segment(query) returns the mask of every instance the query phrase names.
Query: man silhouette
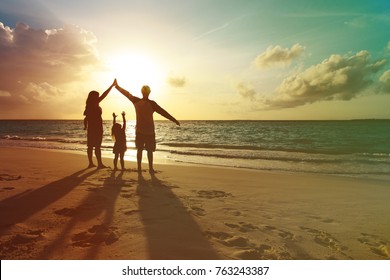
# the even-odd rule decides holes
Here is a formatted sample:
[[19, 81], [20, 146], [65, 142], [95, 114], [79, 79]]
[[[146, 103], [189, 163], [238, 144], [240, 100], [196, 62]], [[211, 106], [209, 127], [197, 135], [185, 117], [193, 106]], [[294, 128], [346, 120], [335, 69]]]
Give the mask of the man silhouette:
[[116, 89], [129, 99], [133, 104], [135, 108], [136, 114], [136, 137], [135, 142], [137, 150], [137, 166], [139, 173], [142, 169], [141, 167], [142, 159], [142, 155], [144, 148], [147, 152], [149, 167], [149, 172], [154, 174], [153, 163], [153, 153], [156, 149], [155, 130], [153, 115], [154, 112], [156, 112], [180, 126], [180, 123], [172, 116], [155, 102], [149, 99], [149, 95], [151, 91], [149, 86], [145, 85], [142, 87], [141, 92], [143, 97], [141, 98], [136, 97], [131, 94], [126, 90], [120, 87], [116, 81], [115, 84]]

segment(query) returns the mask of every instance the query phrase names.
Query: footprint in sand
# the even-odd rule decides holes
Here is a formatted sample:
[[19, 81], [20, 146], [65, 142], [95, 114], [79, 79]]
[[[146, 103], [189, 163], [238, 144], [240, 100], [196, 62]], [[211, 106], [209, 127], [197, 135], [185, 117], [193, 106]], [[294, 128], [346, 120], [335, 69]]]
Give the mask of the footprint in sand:
[[209, 191], [203, 190], [201, 190], [196, 192], [198, 197], [210, 199], [214, 198], [218, 198], [231, 197], [232, 195], [231, 193], [227, 193], [223, 191], [213, 190]]
[[201, 200], [192, 198], [193, 197], [184, 196], [183, 198], [182, 196], [183, 204], [189, 213], [196, 216], [205, 216], [206, 214], [206, 212], [202, 205]]
[[314, 235], [314, 241], [318, 244], [322, 246], [327, 247], [334, 249], [337, 249], [338, 247], [338, 242], [336, 238], [332, 237], [329, 233], [315, 229], [310, 228], [302, 226], [300, 228], [305, 231]]
[[368, 246], [371, 251], [377, 255], [390, 259], [390, 254], [389, 245], [390, 247], [389, 241], [384, 240], [375, 235], [363, 233], [361, 233], [362, 238], [358, 238], [358, 241], [362, 244]]
[[231, 235], [231, 234], [223, 232], [216, 232], [206, 231], [205, 234], [210, 238], [228, 247], [238, 249], [230, 256], [234, 259], [249, 260], [272, 259], [292, 259], [290, 253], [283, 248], [275, 248], [267, 244], [263, 244], [257, 245], [252, 242], [248, 239], [244, 237]]
[[104, 203], [105, 198], [99, 197], [97, 197], [96, 202], [85, 203], [78, 206], [74, 208], [67, 208], [67, 207], [60, 209], [54, 211], [54, 213], [61, 216], [72, 217], [86, 211], [92, 210], [100, 207], [101, 203]]
[[262, 244], [254, 248], [244, 250], [240, 250], [234, 253], [232, 256], [234, 259], [247, 260], [291, 260], [292, 258], [291, 254], [283, 248], [275, 248], [269, 245], [265, 244]]
[[0, 189], [0, 192], [8, 191], [13, 190], [16, 188], [14, 187], [4, 187]]
[[252, 231], [257, 230], [260, 228], [249, 223], [241, 222], [238, 223], [240, 224], [226, 223], [225, 224], [225, 225], [231, 228], [233, 228], [237, 229], [241, 232], [248, 232]]
[[116, 231], [117, 227], [109, 227], [103, 224], [104, 225], [96, 225], [87, 230], [74, 235], [72, 238], [72, 245], [79, 247], [90, 247], [96, 245], [103, 244], [110, 245], [117, 241], [119, 237]]
[[263, 230], [267, 232], [276, 232], [282, 239], [287, 240], [295, 240], [295, 235], [292, 233], [288, 231], [281, 229], [279, 229], [273, 226], [267, 225], [265, 226], [264, 226]]
[[264, 227], [264, 229], [269, 231], [276, 230], [276, 227], [267, 225], [267, 226]]
[[22, 178], [20, 175], [16, 175], [4, 174], [0, 174], [0, 181], [11, 181], [18, 180]]
[[305, 231], [313, 235], [314, 239], [315, 242], [320, 245], [328, 248], [338, 252], [347, 257], [351, 258], [343, 251], [348, 250], [348, 247], [341, 245], [339, 241], [334, 237], [330, 234], [324, 231], [319, 230], [302, 226], [300, 228]]
[[122, 212], [126, 215], [132, 215], [140, 212], [140, 210], [136, 209], [126, 209]]
[[319, 220], [320, 222], [327, 223], [334, 223], [337, 222], [333, 219], [329, 218], [325, 218], [318, 216], [312, 215], [308, 215], [308, 219], [309, 218], [316, 220]]
[[294, 234], [288, 231], [283, 230], [279, 230], [279, 231], [278, 235], [284, 239], [292, 240], [296, 239], [295, 238]]
[[190, 207], [190, 211], [189, 211], [190, 213], [195, 215], [196, 216], [205, 216], [206, 214], [204, 209], [200, 207], [193, 205], [191, 206]]
[[21, 233], [17, 234], [12, 238], [11, 238], [10, 242], [15, 245], [29, 243], [44, 239], [43, 232], [43, 230], [30, 230], [24, 233]]
[[8, 240], [0, 244], [0, 259], [8, 259], [15, 258], [19, 253], [24, 256], [26, 252], [30, 253], [36, 249], [36, 242], [40, 241], [45, 239], [44, 232], [43, 230], [28, 230], [22, 233], [18, 233], [12, 237]]
[[130, 198], [136, 195], [132, 190], [122, 189], [120, 192], [120, 196], [124, 198]]
[[242, 214], [239, 210], [232, 208], [223, 208], [224, 211], [228, 214], [235, 216], [241, 216]]
[[224, 245], [229, 247], [233, 247], [248, 248], [253, 247], [253, 243], [252, 245], [247, 238], [236, 236], [234, 236], [228, 233], [222, 232], [216, 232], [206, 231], [205, 234], [215, 240]]
[[63, 209], [55, 210], [54, 213], [61, 216], [72, 217], [79, 213], [80, 211], [80, 209], [78, 208], [61, 208]]

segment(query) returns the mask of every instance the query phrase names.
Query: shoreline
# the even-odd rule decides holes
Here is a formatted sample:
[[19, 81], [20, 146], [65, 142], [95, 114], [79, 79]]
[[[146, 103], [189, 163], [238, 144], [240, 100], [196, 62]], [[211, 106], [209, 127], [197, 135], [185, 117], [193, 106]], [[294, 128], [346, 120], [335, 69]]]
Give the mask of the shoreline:
[[[341, 173], [333, 173], [303, 170], [291, 170], [266, 168], [260, 169], [256, 167], [238, 166], [233, 166], [206, 162], [202, 163], [171, 159], [166, 157], [167, 151], [157, 151], [154, 154], [154, 165], [172, 165], [183, 166], [202, 167], [217, 168], [239, 170], [245, 170], [257, 172], [289, 174], [296, 174], [322, 176], [330, 176], [352, 178], [372, 180], [388, 181], [390, 184], [390, 175], [379, 174]], [[86, 156], [86, 151], [41, 147], [26, 146], [0, 145], [0, 148], [17, 149], [27, 149], [66, 153]], [[131, 163], [130, 169], [134, 169], [136, 165], [136, 148], [130, 147], [125, 155], [125, 168], [127, 169]], [[113, 156], [111, 151], [102, 152], [102, 158], [109, 161], [109, 166], [112, 166]], [[143, 165], [147, 166], [146, 150], [143, 155]], [[95, 155], [93, 155], [94, 162], [96, 160]]]
[[[390, 188], [387, 181], [376, 179], [328, 175], [254, 170], [222, 167], [164, 163], [154, 165], [158, 173], [151, 175], [146, 169], [139, 173], [134, 170], [135, 163], [126, 161], [125, 166], [131, 169], [123, 172], [110, 169], [85, 169], [87, 162], [86, 156], [81, 152], [49, 150], [38, 148], [0, 147], [0, 259], [299, 259], [345, 259], [390, 260], [390, 223], [383, 213], [389, 213]], [[112, 167], [112, 162], [104, 158], [105, 164]]]
[[[390, 163], [389, 148], [387, 144], [388, 134], [384, 122], [375, 122], [371, 124], [362, 121], [356, 124], [347, 122], [315, 124], [310, 122], [280, 122], [273, 124], [262, 122], [227, 122], [189, 121], [186, 125], [179, 128], [173, 127], [168, 123], [162, 123], [158, 125], [157, 150], [155, 154], [155, 162], [174, 164], [197, 164], [207, 166], [227, 166], [235, 168], [244, 168], [267, 171], [366, 177], [380, 178], [390, 181], [390, 173], [388, 167]], [[41, 121], [37, 123], [25, 121], [15, 122], [5, 122], [1, 130], [0, 146], [23, 146], [76, 151], [86, 151], [86, 135], [79, 121]], [[113, 141], [109, 133], [111, 122], [107, 122], [103, 124], [105, 130], [102, 152], [105, 157], [112, 158]], [[128, 150], [125, 155], [125, 160], [136, 161], [136, 150], [132, 149], [134, 145], [134, 126], [130, 125], [127, 132]]]

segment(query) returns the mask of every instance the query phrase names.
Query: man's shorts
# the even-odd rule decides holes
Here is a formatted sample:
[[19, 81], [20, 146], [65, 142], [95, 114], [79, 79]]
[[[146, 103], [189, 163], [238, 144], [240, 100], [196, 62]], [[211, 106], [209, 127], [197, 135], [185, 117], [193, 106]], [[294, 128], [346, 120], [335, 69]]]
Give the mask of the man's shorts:
[[146, 135], [137, 133], [136, 136], [135, 140], [135, 144], [137, 149], [145, 149], [145, 150], [154, 152], [156, 149], [156, 144], [155, 135]]

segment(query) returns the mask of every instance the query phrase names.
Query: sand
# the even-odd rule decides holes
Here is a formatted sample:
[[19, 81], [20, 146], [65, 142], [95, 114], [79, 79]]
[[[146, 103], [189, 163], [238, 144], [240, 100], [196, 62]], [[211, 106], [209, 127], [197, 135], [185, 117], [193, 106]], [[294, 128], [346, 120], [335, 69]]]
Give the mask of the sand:
[[[87, 169], [87, 155], [37, 149], [0, 147], [0, 256], [1, 260], [22, 259], [26, 260], [67, 259], [118, 259], [123, 260], [142, 259], [264, 259], [277, 260], [338, 259], [383, 260], [390, 259], [390, 182], [385, 180], [309, 174], [273, 172], [204, 166], [156, 165], [157, 174], [151, 175], [146, 169], [139, 173], [135, 171], [135, 162], [126, 162], [127, 171], [114, 171], [110, 168], [104, 169]], [[112, 159], [104, 159], [105, 164], [112, 167]]]

